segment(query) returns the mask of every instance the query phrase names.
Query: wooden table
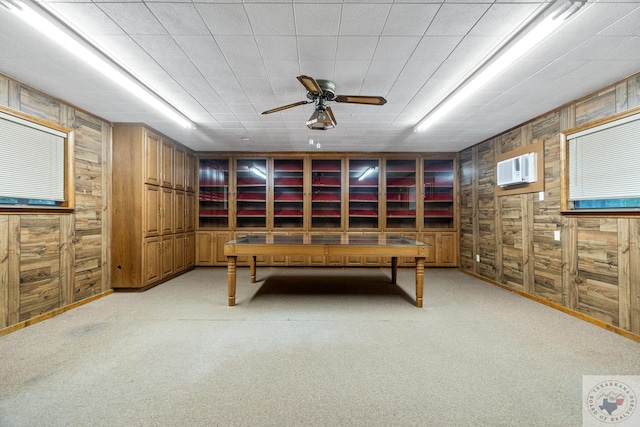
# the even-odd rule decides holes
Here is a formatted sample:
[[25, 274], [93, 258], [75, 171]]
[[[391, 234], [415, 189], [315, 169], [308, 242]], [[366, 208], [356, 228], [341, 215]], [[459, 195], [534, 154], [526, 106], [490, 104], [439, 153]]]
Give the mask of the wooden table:
[[390, 257], [392, 262], [391, 283], [396, 284], [397, 278], [397, 256], [415, 257], [416, 265], [416, 307], [423, 306], [424, 260], [431, 245], [400, 236], [305, 236], [251, 235], [224, 243], [224, 252], [227, 257], [228, 265], [228, 306], [235, 306], [236, 284], [236, 269], [238, 256], [248, 256], [250, 263], [250, 279], [252, 284], [256, 282], [256, 256], [263, 255], [345, 256], [349, 255]]

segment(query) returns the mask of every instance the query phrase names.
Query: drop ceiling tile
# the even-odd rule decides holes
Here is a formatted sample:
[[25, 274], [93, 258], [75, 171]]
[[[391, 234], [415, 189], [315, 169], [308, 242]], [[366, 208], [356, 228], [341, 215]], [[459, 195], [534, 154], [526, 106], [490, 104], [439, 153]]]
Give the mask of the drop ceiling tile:
[[383, 29], [391, 6], [390, 4], [354, 4], [347, 3], [343, 5], [342, 16], [339, 35], [380, 35]]
[[509, 3], [501, 4], [498, 3], [491, 5], [469, 32], [469, 35], [480, 36], [492, 36], [505, 37], [511, 34], [518, 28], [521, 23], [530, 21], [547, 6], [540, 2], [524, 2], [520, 4]]
[[209, 31], [198, 11], [192, 3], [149, 3], [148, 7], [168, 32], [173, 35], [208, 35]]
[[261, 59], [237, 58], [239, 59], [231, 59], [228, 61], [236, 78], [241, 79], [267, 78], [267, 74]]
[[264, 60], [298, 60], [298, 50], [297, 41], [294, 36], [256, 36], [256, 40], [261, 55]]
[[628, 42], [634, 37], [630, 36], [600, 36], [596, 35], [587, 39], [581, 44], [566, 54], [563, 58], [563, 60], [583, 60], [596, 59], [604, 55], [615, 48]]
[[369, 61], [372, 59], [380, 38], [376, 36], [338, 36], [336, 59], [338, 61], [342, 60], [349, 61]]
[[293, 78], [299, 75], [299, 63], [295, 60], [264, 60], [264, 66], [266, 70], [267, 75], [270, 79], [281, 78], [284, 76], [289, 76]]
[[197, 60], [203, 61], [206, 60], [223, 60], [224, 56], [215, 41], [211, 35], [173, 35], [174, 40], [178, 45], [192, 61]]
[[337, 42], [337, 37], [329, 36], [330, 37], [308, 36], [298, 37], [298, 42], [299, 56], [301, 61], [334, 60], [336, 56]]
[[261, 57], [254, 36], [232, 36], [221, 35], [215, 36], [215, 40], [227, 60], [240, 60], [244, 59], [251, 60], [255, 60]]
[[[319, 3], [315, 2], [311, 4], [299, 3], [294, 3], [295, 19], [295, 24], [296, 34], [303, 36], [308, 35], [329, 36], [338, 35], [342, 9], [342, 4], [333, 4]], [[318, 24], [321, 21], [321, 25]]]
[[388, 37], [384, 36], [380, 38], [373, 59], [377, 61], [396, 61], [404, 63], [409, 59], [420, 41], [420, 37]]
[[366, 61], [339, 60], [335, 62], [335, 69], [334, 73], [335, 79], [350, 81], [360, 82], [356, 89], [359, 89], [367, 74], [369, 68], [370, 62]]
[[94, 3], [68, 3], [54, 3], [49, 6], [67, 21], [72, 23], [81, 32], [88, 35], [121, 35], [125, 33], [107, 14]]
[[110, 56], [121, 61], [130, 58], [149, 58], [149, 54], [137, 43], [129, 35], [98, 35], [93, 37], [96, 47], [97, 47]]
[[111, 19], [129, 35], [145, 35], [164, 34], [168, 33], [147, 7], [144, 3], [100, 3], [99, 6]]
[[137, 35], [133, 37], [134, 41], [150, 56], [155, 59], [162, 58], [170, 58], [176, 60], [186, 61], [187, 57], [171, 36], [167, 35]]
[[424, 36], [420, 41], [411, 58], [412, 60], [425, 61], [444, 61], [455, 49], [459, 45], [463, 38], [462, 36]]
[[207, 3], [195, 3], [195, 5], [209, 29], [214, 36], [223, 35], [253, 35], [249, 20], [242, 4], [229, 4]]
[[427, 30], [426, 35], [466, 35], [489, 8], [489, 4], [451, 4], [447, 3], [442, 5], [433, 21]]
[[245, 9], [250, 21], [250, 24], [255, 35], [296, 35], [293, 14], [293, 4], [273, 3], [268, 4], [254, 3], [245, 4]]
[[391, 9], [383, 30], [382, 34], [388, 36], [422, 36], [435, 16], [440, 6], [435, 4], [401, 4], [395, 3]]

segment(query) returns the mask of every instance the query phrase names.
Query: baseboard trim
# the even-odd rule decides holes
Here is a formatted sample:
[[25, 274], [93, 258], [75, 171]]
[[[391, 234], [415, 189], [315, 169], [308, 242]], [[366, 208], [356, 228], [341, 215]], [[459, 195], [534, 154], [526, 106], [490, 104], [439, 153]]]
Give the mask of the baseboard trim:
[[20, 322], [2, 329], [0, 329], [0, 337], [8, 334], [56, 316], [70, 310], [104, 297], [113, 293], [112, 289], [92, 296], [57, 309], [48, 312], [34, 317], [28, 320]]
[[527, 298], [555, 309], [592, 324], [620, 335], [624, 337], [640, 343], [640, 335], [638, 335], [626, 330], [607, 323], [603, 321], [568, 308], [556, 303], [549, 301], [537, 296], [526, 293], [520, 290], [509, 287], [503, 284], [472, 272], [459, 269], [461, 272], [501, 288], [518, 294]]

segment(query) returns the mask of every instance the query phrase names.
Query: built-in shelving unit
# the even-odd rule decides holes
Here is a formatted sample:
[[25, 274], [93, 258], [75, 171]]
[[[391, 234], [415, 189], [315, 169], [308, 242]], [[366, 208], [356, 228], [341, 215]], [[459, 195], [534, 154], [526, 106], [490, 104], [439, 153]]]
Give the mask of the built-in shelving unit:
[[[396, 153], [255, 153], [210, 153], [199, 158], [199, 213], [197, 217], [196, 250], [197, 266], [225, 265], [224, 242], [249, 234], [286, 235], [301, 235], [312, 242], [315, 236], [333, 235], [347, 238], [351, 235], [398, 234], [432, 244], [433, 250], [427, 255], [426, 266], [457, 266], [457, 222], [455, 171], [457, 167], [456, 153], [431, 153], [404, 155]], [[295, 265], [324, 266], [377, 266], [388, 261], [376, 256], [322, 256], [276, 255], [257, 260], [263, 264], [275, 266]], [[398, 260], [399, 266], [411, 266], [416, 261], [407, 258]], [[248, 259], [239, 257], [238, 265], [247, 265]]]
[[315, 229], [341, 228], [342, 220], [342, 163], [341, 159], [311, 159], [311, 200], [312, 204], [311, 213], [311, 227]]
[[454, 160], [424, 160], [424, 228], [439, 228], [452, 229], [455, 227], [454, 220], [455, 213], [454, 170]]
[[229, 159], [202, 159], [199, 164], [199, 228], [206, 228], [211, 227], [216, 228], [225, 228], [229, 226]]
[[238, 228], [261, 227], [266, 227], [267, 207], [267, 194], [268, 172], [266, 159], [237, 159], [236, 171], [237, 203], [236, 223]]
[[274, 212], [274, 228], [302, 228], [304, 219], [304, 180], [303, 176], [304, 166], [304, 159], [275, 159], [273, 169]]
[[348, 194], [349, 208], [348, 222], [350, 228], [356, 228], [377, 229], [379, 226], [379, 159], [349, 159], [349, 190]]
[[396, 229], [401, 228], [416, 229], [416, 159], [410, 159], [408, 160], [387, 160], [386, 165], [386, 227]]

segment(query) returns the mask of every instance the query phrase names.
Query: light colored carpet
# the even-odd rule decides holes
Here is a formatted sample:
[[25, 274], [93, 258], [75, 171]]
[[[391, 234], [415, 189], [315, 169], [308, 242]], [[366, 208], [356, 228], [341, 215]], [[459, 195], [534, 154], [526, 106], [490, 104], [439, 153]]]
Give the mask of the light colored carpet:
[[247, 268], [239, 268], [237, 306], [227, 307], [226, 268], [201, 268], [143, 293], [117, 293], [0, 338], [0, 426], [525, 426], [579, 426], [582, 422], [581, 384], [583, 375], [640, 375], [640, 344], [450, 269], [426, 269], [424, 309], [414, 307], [414, 270], [400, 268], [397, 286], [389, 284], [389, 271], [378, 269], [258, 269], [258, 283], [250, 285]]

